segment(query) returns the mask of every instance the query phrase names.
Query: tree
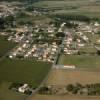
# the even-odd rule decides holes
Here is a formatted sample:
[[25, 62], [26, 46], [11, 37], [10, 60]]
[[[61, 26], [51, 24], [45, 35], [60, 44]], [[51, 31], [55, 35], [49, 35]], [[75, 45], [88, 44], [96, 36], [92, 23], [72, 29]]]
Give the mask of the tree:
[[10, 26], [13, 26], [14, 16], [12, 15], [8, 15], [10, 16], [5, 17], [6, 24]]
[[40, 94], [44, 94], [48, 92], [49, 91], [48, 87], [44, 86], [45, 87], [41, 87], [39, 91]]
[[100, 50], [97, 50], [97, 54], [100, 55]]
[[4, 18], [0, 18], [0, 29], [4, 29], [5, 27], [5, 22]]
[[71, 92], [74, 90], [74, 86], [72, 84], [68, 84], [70, 85], [67, 85], [67, 89], [70, 93]]
[[29, 11], [33, 11], [33, 6], [31, 5], [27, 7], [26, 10]]
[[59, 32], [55, 34], [57, 38], [58, 37], [65, 37], [65, 34], [63, 32]]

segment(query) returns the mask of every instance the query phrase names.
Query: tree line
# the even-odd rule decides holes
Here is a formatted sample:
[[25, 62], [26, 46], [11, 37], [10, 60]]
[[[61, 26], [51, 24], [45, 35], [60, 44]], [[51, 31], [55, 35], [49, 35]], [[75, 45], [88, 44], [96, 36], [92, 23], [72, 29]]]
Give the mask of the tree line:
[[80, 21], [87, 22], [96, 21], [100, 21], [99, 18], [96, 18], [92, 17], [94, 18], [83, 15], [77, 15], [69, 14], [67, 15], [64, 14], [60, 15], [54, 15], [49, 17], [54, 17], [55, 20], [60, 21], [73, 21], [71, 20], [76, 21]]

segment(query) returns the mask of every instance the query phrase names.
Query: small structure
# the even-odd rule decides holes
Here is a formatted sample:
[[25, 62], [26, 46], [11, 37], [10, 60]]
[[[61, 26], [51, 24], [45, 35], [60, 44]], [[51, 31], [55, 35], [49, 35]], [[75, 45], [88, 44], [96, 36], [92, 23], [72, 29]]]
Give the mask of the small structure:
[[28, 84], [24, 84], [24, 85], [18, 88], [18, 91], [22, 93], [25, 93], [26, 90], [27, 92], [28, 88]]
[[74, 65], [65, 65], [62, 67], [70, 69], [75, 69], [77, 67]]

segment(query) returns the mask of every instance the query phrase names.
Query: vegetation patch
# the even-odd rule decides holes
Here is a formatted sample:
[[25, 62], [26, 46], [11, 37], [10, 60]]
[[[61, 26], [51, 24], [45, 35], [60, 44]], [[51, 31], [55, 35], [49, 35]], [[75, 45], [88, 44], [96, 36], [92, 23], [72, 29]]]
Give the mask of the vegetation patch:
[[87, 95], [100, 95], [100, 83], [93, 84], [89, 84], [83, 85], [79, 83], [75, 84], [76, 85], [71, 84], [67, 85], [66, 89], [67, 89], [68, 92], [74, 94]]
[[1, 82], [0, 85], [0, 100], [23, 100], [28, 97], [26, 96], [28, 95], [23, 94], [10, 90], [9, 91], [9, 86], [12, 84], [9, 82]]
[[33, 60], [15, 60], [7, 59], [7, 58], [5, 59], [0, 61], [0, 81], [4, 81], [2, 80], [16, 83], [26, 83], [32, 85], [33, 87], [37, 87], [43, 80], [46, 76], [51, 67], [51, 64], [50, 63], [40, 62]]
[[[79, 83], [75, 83], [77, 84], [72, 85], [74, 84], [69, 84], [65, 86], [65, 89], [63, 86], [61, 89], [61, 86], [59, 90], [59, 87], [49, 86], [45, 86], [40, 88], [39, 93], [42, 94], [54, 94], [52, 95], [56, 94], [60, 93], [59, 94], [61, 93], [62, 95], [63, 93], [69, 95], [67, 94], [78, 95], [85, 95], [96, 96], [94, 95], [99, 96], [100, 94], [100, 83], [90, 84], [83, 85]], [[62, 89], [63, 88], [63, 92], [60, 92]]]
[[99, 63], [100, 56], [96, 56], [95, 54], [95, 56], [81, 55], [62, 55], [59, 60], [59, 64], [68, 65], [74, 65], [78, 68], [96, 68], [100, 69], [100, 66], [99, 68], [100, 65], [100, 61]]
[[0, 37], [0, 58], [2, 56], [7, 52], [13, 48], [16, 44], [11, 42], [8, 42], [5, 37], [1, 36]]

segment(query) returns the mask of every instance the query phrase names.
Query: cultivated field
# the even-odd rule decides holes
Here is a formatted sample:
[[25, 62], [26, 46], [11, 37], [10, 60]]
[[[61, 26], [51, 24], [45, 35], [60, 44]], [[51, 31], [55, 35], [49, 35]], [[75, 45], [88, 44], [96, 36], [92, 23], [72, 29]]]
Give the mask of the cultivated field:
[[[62, 87], [66, 85], [71, 84], [80, 83], [84, 85], [84, 84], [95, 83], [100, 83], [100, 77], [99, 79], [100, 73], [100, 72], [96, 71], [87, 70], [89, 71], [87, 71], [83, 70], [85, 71], [79, 70], [69, 70], [65, 69], [67, 70], [61, 69], [53, 69], [49, 75], [47, 81], [46, 80], [45, 85], [54, 85], [60, 87], [58, 86]], [[100, 96], [82, 96], [66, 95], [41, 95], [37, 94], [33, 96], [30, 100], [100, 100]]]
[[[83, 1], [79, 0], [70, 0], [72, 1], [68, 0], [60, 0], [62, 1], [58, 0], [47, 0], [43, 1], [37, 2], [35, 6], [46, 7], [44, 8], [48, 7], [47, 8], [51, 7], [49, 8], [53, 7], [57, 8], [55, 7], [63, 8], [67, 6], [72, 6], [83, 5], [87, 3], [87, 2], [90, 3], [86, 0]], [[75, 2], [74, 3], [74, 1], [75, 1]]]
[[9, 42], [4, 38], [6, 37], [0, 36], [0, 58], [2, 56], [11, 49], [17, 44], [10, 42]]
[[61, 69], [53, 69], [49, 75], [47, 80], [45, 84], [48, 85], [53, 85], [64, 86], [68, 84], [80, 83], [84, 85], [84, 84], [88, 84], [91, 83], [89, 84], [94, 83], [100, 83], [100, 76], [99, 78], [100, 74], [100, 71], [95, 71], [87, 70], [89, 71], [83, 70], [71, 70], [65, 69], [67, 70]]
[[0, 61], [0, 81], [16, 82], [28, 83], [34, 87], [37, 87], [43, 80], [47, 74], [51, 66], [51, 64], [50, 63], [40, 62], [32, 60], [14, 60], [8, 59], [4, 59]]
[[30, 100], [100, 100], [100, 97], [91, 97], [87, 96], [89, 97], [85, 96], [87, 97], [83, 96], [84, 97], [80, 96], [69, 96], [63, 95], [65, 96], [59, 95], [61, 96], [55, 95], [37, 95], [33, 96], [34, 97]]
[[59, 64], [66, 65], [74, 65], [78, 68], [92, 68], [97, 69], [95, 68], [100, 69], [100, 56], [96, 56], [95, 54], [95, 56], [85, 55], [61, 55], [60, 59], [59, 60]]
[[86, 15], [92, 17], [92, 16], [99, 17], [100, 17], [100, 9], [99, 11], [100, 7], [100, 3], [98, 1], [94, 0], [60, 0], [62, 1], [58, 0], [53, 0], [49, 1], [51, 0], [48, 0], [44, 1], [40, 1], [36, 3], [34, 3], [34, 5], [35, 7], [46, 8], [54, 10], [54, 12], [50, 14], [79, 14]]

